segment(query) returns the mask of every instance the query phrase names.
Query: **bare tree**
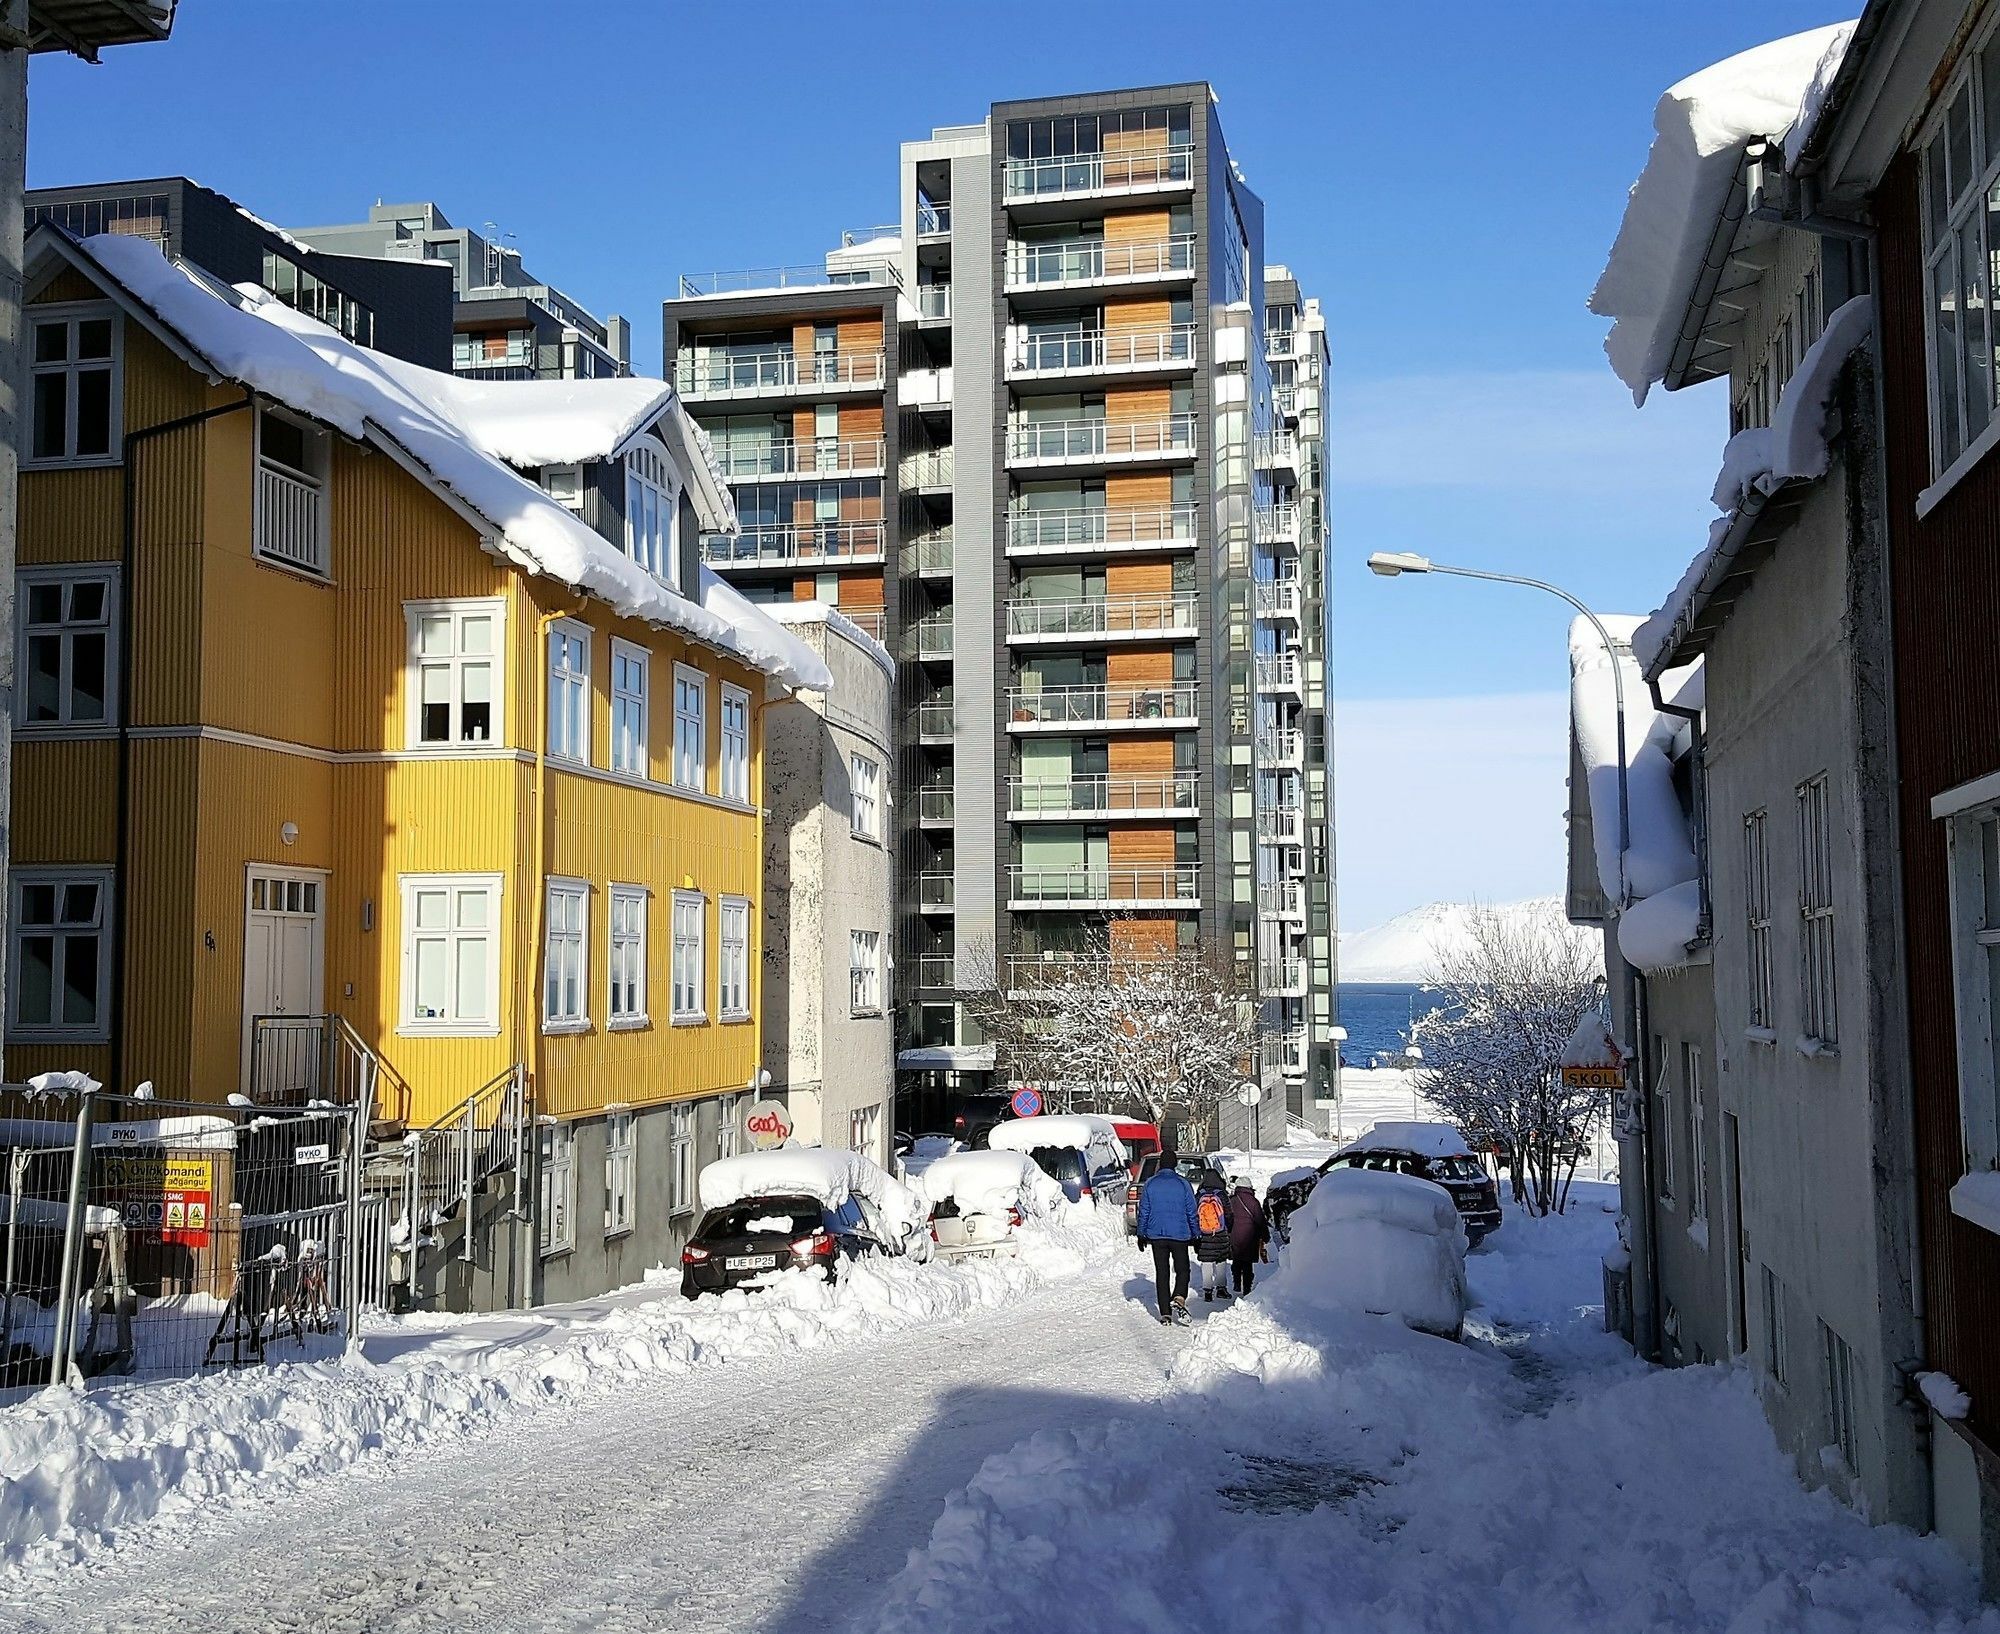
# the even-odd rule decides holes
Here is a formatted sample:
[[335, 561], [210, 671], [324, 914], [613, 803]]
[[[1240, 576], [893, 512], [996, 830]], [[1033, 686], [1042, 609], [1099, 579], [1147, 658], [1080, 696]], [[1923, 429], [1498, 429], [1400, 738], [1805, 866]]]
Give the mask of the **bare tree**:
[[1438, 1007], [1413, 1027], [1412, 1042], [1421, 1042], [1424, 1065], [1415, 1078], [1417, 1090], [1477, 1143], [1491, 1140], [1506, 1153], [1516, 1201], [1541, 1215], [1564, 1210], [1571, 1178], [1603, 1109], [1601, 1091], [1565, 1088], [1558, 1064], [1581, 1018], [1602, 1008], [1603, 998], [1597, 945], [1568, 924], [1557, 904], [1527, 911], [1476, 907], [1468, 917], [1465, 941], [1435, 949], [1428, 984], [1437, 989]]

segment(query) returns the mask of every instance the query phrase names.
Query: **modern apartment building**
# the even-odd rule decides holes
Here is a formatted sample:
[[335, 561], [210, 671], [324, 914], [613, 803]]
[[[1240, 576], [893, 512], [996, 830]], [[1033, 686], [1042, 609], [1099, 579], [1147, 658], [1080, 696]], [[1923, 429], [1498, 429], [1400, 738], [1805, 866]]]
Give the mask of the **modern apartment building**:
[[1263, 1014], [1265, 1080], [1296, 1114], [1321, 1118], [1337, 1099], [1325, 664], [1324, 322], [1287, 272], [1264, 265], [1264, 207], [1232, 163], [1207, 84], [994, 104], [983, 123], [944, 128], [902, 148], [898, 223], [851, 233], [817, 265], [687, 277], [664, 309], [667, 364], [732, 484], [742, 532], [713, 542], [709, 562], [756, 600], [823, 600], [880, 632], [899, 662], [900, 901], [896, 973], [902, 1122], [934, 1116], [931, 1093], [981, 1087], [992, 1057], [969, 1032], [957, 995], [994, 984], [1028, 996], [1053, 967], [1202, 946], [1238, 960]]
[[363, 222], [293, 229], [290, 236], [307, 246], [349, 257], [444, 265], [451, 271], [454, 294], [450, 367], [463, 376], [488, 379], [598, 378], [630, 374], [630, 323], [614, 314], [601, 321], [572, 298], [526, 271], [517, 249], [502, 241], [498, 228], [487, 222], [490, 235], [453, 225], [434, 202], [374, 205]]

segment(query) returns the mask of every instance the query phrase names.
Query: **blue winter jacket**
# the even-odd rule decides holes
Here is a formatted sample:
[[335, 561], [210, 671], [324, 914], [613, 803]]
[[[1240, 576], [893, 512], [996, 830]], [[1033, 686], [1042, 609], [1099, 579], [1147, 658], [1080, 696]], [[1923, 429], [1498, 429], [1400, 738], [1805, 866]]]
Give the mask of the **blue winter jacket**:
[[1193, 1242], [1197, 1237], [1196, 1194], [1188, 1180], [1174, 1169], [1163, 1168], [1144, 1185], [1140, 1195], [1136, 1224], [1136, 1236], [1145, 1241]]

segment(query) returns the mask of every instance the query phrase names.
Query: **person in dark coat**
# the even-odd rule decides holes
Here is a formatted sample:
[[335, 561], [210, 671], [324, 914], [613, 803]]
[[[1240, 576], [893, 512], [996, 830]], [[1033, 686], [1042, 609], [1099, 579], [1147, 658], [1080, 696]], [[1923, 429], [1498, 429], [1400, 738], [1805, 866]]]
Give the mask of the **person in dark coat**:
[[1196, 1237], [1196, 1193], [1176, 1168], [1176, 1155], [1163, 1151], [1157, 1171], [1141, 1190], [1135, 1228], [1141, 1250], [1150, 1247], [1154, 1258], [1160, 1322], [1187, 1322], [1186, 1296], [1189, 1288], [1189, 1250]]
[[1263, 1208], [1248, 1181], [1239, 1182], [1229, 1200], [1229, 1218], [1230, 1261], [1235, 1294], [1242, 1295], [1250, 1293], [1254, 1284], [1256, 1264], [1269, 1238], [1269, 1227]]
[[1231, 1259], [1227, 1183], [1221, 1172], [1211, 1166], [1203, 1170], [1196, 1188], [1197, 1256], [1202, 1266], [1203, 1300], [1212, 1302], [1217, 1297], [1229, 1298], [1224, 1269]]

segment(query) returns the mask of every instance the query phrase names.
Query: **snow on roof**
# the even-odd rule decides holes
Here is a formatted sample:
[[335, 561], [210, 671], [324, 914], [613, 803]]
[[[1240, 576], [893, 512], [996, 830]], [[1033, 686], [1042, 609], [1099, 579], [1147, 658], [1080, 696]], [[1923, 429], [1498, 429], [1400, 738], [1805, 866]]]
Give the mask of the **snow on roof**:
[[923, 1069], [938, 1068], [964, 1070], [990, 1070], [995, 1066], [996, 1052], [992, 1044], [978, 1045], [938, 1045], [914, 1047], [900, 1051], [897, 1058], [898, 1067], [904, 1069]]
[[1021, 1151], [989, 1150], [960, 1151], [942, 1157], [928, 1165], [917, 1179], [917, 1187], [933, 1206], [951, 1199], [966, 1212], [1000, 1212], [1017, 1206], [1034, 1215], [1050, 1212], [1063, 1198], [1062, 1188]]
[[516, 468], [571, 464], [615, 457], [631, 438], [647, 428], [676, 402], [673, 388], [664, 381], [632, 376], [579, 380], [473, 380], [385, 356], [383, 369], [443, 418], [457, 425], [479, 449]]
[[385, 447], [490, 529], [488, 548], [522, 570], [550, 577], [595, 597], [622, 615], [688, 634], [792, 685], [825, 689], [832, 677], [817, 656], [727, 587], [702, 583], [700, 601], [690, 600], [653, 575], [483, 447], [452, 413], [453, 394], [435, 385], [422, 396], [407, 381], [415, 367], [351, 343], [335, 331], [250, 285], [232, 292], [134, 236], [102, 235], [79, 241], [61, 238], [129, 296], [211, 371], [353, 438]]
[[1558, 1061], [1558, 1066], [1563, 1068], [1622, 1067], [1625, 1061], [1624, 1053], [1612, 1037], [1602, 1015], [1591, 1011], [1580, 1018]]
[[719, 1208], [751, 1197], [810, 1196], [830, 1209], [839, 1209], [852, 1198], [863, 1199], [877, 1209], [894, 1226], [907, 1232], [928, 1219], [928, 1211], [917, 1195], [861, 1154], [851, 1151], [804, 1147], [785, 1148], [740, 1154], [711, 1163], [700, 1172], [697, 1189], [704, 1209]]
[[1618, 946], [1626, 961], [1638, 969], [1654, 974], [1677, 970], [1710, 960], [1706, 950], [1693, 948], [1700, 934], [1701, 893], [1698, 881], [1690, 879], [1629, 905], [1617, 920]]
[[1798, 124], [1810, 98], [1831, 80], [1855, 25], [1846, 23], [1800, 33], [1739, 54], [1670, 86], [1654, 111], [1655, 141], [1631, 194], [1609, 259], [1588, 302], [1591, 312], [1615, 320], [1604, 346], [1612, 367], [1640, 404], [1666, 373], [1709, 248], [1749, 143], [1760, 138], [1785, 139]]
[[1728, 571], [1740, 541], [1738, 518], [1789, 483], [1815, 480], [1826, 473], [1830, 460], [1827, 426], [1841, 370], [1848, 356], [1868, 338], [1873, 326], [1873, 299], [1865, 295], [1850, 299], [1829, 316], [1822, 333], [1807, 350], [1783, 390], [1769, 427], [1741, 430], [1728, 441], [1711, 499], [1723, 513], [1711, 525], [1708, 539], [1666, 601], [1634, 632], [1633, 653], [1644, 673], [1655, 673], [1683, 640], [1710, 593]]
[[802, 601], [778, 601], [761, 604], [763, 610], [780, 624], [790, 626], [821, 623], [836, 631], [874, 659], [892, 681], [896, 674], [896, 664], [884, 644], [868, 633], [834, 606], [817, 600]]
[[1373, 1125], [1344, 1150], [1351, 1151], [1407, 1151], [1434, 1158], [1471, 1155], [1471, 1149], [1459, 1129], [1452, 1124], [1439, 1122], [1383, 1121]]
[[1068, 1148], [1083, 1152], [1100, 1150], [1122, 1162], [1127, 1154], [1112, 1119], [1096, 1114], [1054, 1114], [1025, 1119], [1010, 1119], [997, 1124], [988, 1135], [989, 1148], [1025, 1152], [1043, 1148]]

